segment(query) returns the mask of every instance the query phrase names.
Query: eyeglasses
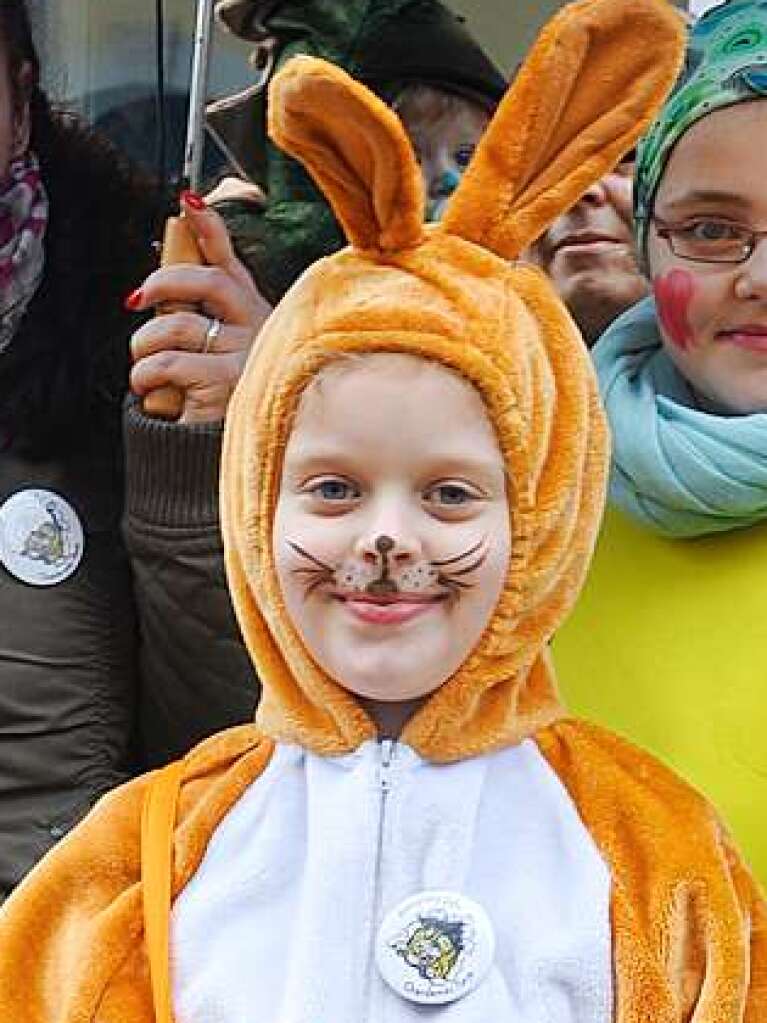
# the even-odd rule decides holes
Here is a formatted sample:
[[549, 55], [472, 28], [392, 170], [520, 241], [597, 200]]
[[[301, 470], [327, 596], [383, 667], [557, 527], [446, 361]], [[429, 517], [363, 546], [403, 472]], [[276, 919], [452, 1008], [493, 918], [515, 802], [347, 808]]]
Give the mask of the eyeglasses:
[[767, 230], [757, 231], [745, 226], [722, 220], [702, 218], [685, 225], [674, 225], [653, 217], [659, 237], [666, 241], [674, 254], [680, 258], [695, 262], [731, 265], [744, 263], [750, 258], [760, 239], [767, 236]]

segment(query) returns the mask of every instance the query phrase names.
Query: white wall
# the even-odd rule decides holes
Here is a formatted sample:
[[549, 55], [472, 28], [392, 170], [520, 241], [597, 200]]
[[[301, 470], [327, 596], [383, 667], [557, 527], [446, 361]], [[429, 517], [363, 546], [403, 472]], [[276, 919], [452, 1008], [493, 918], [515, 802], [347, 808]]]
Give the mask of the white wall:
[[559, 0], [448, 0], [450, 6], [466, 18], [468, 27], [500, 68], [507, 73], [513, 70], [520, 61], [542, 25], [563, 3]]
[[[457, 11], [467, 18], [467, 23], [476, 37], [502, 70], [509, 72], [519, 63], [541, 27], [555, 11], [564, 5], [563, 0], [445, 0]], [[699, 13], [723, 0], [670, 0], [677, 6]]]
[[[154, 32], [155, 0], [27, 0], [36, 15], [36, 27], [43, 57], [46, 85], [57, 99], [76, 100], [107, 89], [136, 85], [150, 90], [155, 80], [155, 43]], [[516, 67], [544, 22], [563, 4], [562, 0], [445, 0], [466, 18], [469, 28], [503, 72], [509, 73]], [[165, 0], [167, 73], [168, 88], [184, 92], [188, 84], [191, 39], [196, 5], [195, 0]], [[211, 96], [234, 91], [251, 81], [246, 61], [248, 46], [217, 30], [211, 73]], [[715, 0], [677, 0], [681, 3], [710, 4]], [[93, 114], [94, 110], [85, 108], [84, 113]]]
[[[155, 72], [153, 25], [155, 5], [154, 0], [27, 0], [36, 12], [37, 33], [45, 58], [46, 83], [57, 96], [84, 96], [96, 87], [103, 88], [152, 79]], [[466, 18], [470, 29], [502, 70], [508, 72], [516, 66], [542, 24], [562, 4], [560, 0], [446, 0], [449, 4]], [[190, 39], [196, 0], [166, 0], [168, 75], [170, 84], [182, 87], [188, 75], [188, 48], [177, 43]], [[247, 48], [219, 32], [217, 36], [217, 56], [212, 65], [212, 91], [224, 91], [237, 80]]]

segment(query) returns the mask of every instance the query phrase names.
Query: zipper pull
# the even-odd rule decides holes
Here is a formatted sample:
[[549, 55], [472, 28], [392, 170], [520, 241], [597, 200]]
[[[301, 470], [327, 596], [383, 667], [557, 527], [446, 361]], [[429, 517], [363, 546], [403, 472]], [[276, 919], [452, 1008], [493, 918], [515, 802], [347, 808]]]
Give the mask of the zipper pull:
[[394, 755], [395, 742], [390, 739], [384, 739], [381, 744], [380, 782], [383, 793], [388, 792], [391, 787], [390, 774], [391, 765]]

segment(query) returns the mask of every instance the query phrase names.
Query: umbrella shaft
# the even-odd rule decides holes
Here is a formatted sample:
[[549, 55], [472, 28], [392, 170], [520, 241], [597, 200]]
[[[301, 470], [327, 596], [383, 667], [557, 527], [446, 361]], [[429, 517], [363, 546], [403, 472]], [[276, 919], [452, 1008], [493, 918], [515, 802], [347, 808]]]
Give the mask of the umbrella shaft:
[[205, 130], [205, 114], [212, 31], [214, 0], [198, 0], [190, 92], [186, 145], [182, 175], [184, 181], [195, 191], [200, 189]]

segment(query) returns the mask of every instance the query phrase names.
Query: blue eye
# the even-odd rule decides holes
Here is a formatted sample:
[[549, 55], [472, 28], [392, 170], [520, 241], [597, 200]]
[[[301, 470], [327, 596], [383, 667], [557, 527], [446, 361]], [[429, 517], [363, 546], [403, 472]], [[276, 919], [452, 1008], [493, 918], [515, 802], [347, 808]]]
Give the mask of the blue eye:
[[460, 147], [455, 151], [454, 156], [455, 162], [461, 169], [465, 169], [468, 165], [472, 158], [476, 147], [467, 144]]
[[716, 242], [733, 239], [740, 240], [745, 230], [736, 225], [714, 220], [701, 220], [692, 224], [686, 229], [691, 237], [698, 241], [711, 242]]
[[348, 481], [338, 478], [329, 478], [318, 482], [310, 488], [309, 492], [325, 501], [339, 503], [346, 502], [359, 497], [359, 490]]
[[474, 495], [465, 487], [458, 484], [441, 484], [434, 487], [426, 493], [425, 498], [430, 503], [445, 507], [458, 507], [463, 506], [476, 499]]

